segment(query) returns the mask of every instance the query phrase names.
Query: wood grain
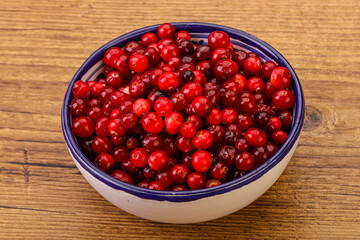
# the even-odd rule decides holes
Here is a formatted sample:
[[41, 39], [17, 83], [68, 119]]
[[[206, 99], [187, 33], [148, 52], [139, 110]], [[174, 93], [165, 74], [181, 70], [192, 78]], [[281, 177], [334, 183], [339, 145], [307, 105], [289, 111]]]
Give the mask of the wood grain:
[[[0, 194], [0, 238], [5, 239], [112, 239], [272, 239], [358, 239], [360, 235], [360, 104], [360, 40], [360, 3], [356, 0], [264, 1], [260, 0], [244, 1], [188, 1], [162, 0], [154, 1], [66, 0], [62, 1], [28, 0], [0, 0]], [[251, 205], [229, 216], [209, 222], [193, 225], [174, 225], [154, 223], [128, 214], [112, 205], [100, 196], [80, 175], [66, 149], [61, 132], [60, 115], [62, 100], [68, 84], [76, 70], [93, 51], [108, 41], [129, 31], [152, 24], [179, 21], [195, 21], [221, 24], [246, 31], [266, 41], [282, 53], [291, 63], [301, 80], [306, 100], [306, 120], [299, 146], [284, 173], [271, 189]]]

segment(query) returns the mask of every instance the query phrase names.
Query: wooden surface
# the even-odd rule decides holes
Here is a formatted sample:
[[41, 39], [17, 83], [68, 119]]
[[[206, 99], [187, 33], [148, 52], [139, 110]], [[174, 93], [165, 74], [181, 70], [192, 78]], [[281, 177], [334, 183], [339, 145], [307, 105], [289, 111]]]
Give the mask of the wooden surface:
[[[311, 1], [206, 1], [202, 0], [192, 1], [107, 1], [94, 0], [90, 1], [0, 0], [0, 201], [0, 239], [56, 239], [73, 238], [108, 239], [112, 238], [125, 239], [252, 239], [301, 239], [305, 238], [340, 239], [360, 239], [360, 100], [360, 4], [358, 0]], [[60, 119], [61, 104], [68, 84], [77, 69], [92, 52], [108, 41], [124, 33], [152, 24], [177, 21], [197, 21], [221, 24], [246, 31], [266, 41], [282, 53], [291, 63], [301, 80], [306, 99], [306, 121], [299, 145], [289, 165], [278, 181], [261, 197], [251, 205], [229, 216], [209, 222], [193, 225], [174, 225], [154, 223], [131, 215], [113, 206], [99, 195], [78, 172], [65, 146], [61, 130]]]

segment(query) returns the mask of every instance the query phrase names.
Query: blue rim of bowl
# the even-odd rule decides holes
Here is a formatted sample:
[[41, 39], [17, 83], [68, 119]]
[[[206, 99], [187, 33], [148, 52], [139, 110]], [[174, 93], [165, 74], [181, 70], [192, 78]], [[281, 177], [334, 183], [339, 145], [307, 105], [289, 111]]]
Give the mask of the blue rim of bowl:
[[120, 36], [102, 46], [89, 56], [78, 70], [71, 81], [65, 94], [61, 116], [62, 130], [66, 144], [73, 157], [82, 168], [94, 177], [111, 188], [124, 191], [141, 198], [161, 201], [180, 202], [192, 201], [225, 193], [242, 187], [258, 179], [279, 163], [290, 151], [299, 137], [302, 129], [304, 118], [304, 97], [300, 82], [294, 70], [285, 58], [275, 49], [265, 42], [245, 32], [233, 28], [215, 24], [196, 22], [178, 22], [173, 24], [177, 31], [182, 30], [201, 33], [205, 31], [209, 32], [219, 30], [226, 32], [232, 38], [237, 39], [241, 38], [242, 41], [265, 51], [269, 55], [278, 62], [280, 66], [286, 67], [290, 72], [292, 76], [292, 82], [293, 88], [296, 98], [292, 128], [285, 143], [279, 148], [278, 152], [258, 168], [247, 174], [239, 178], [220, 185], [215, 187], [197, 190], [173, 192], [174, 191], [164, 191], [150, 190], [126, 183], [114, 178], [110, 175], [97, 168], [84, 154], [79, 147], [71, 131], [69, 104], [72, 98], [71, 90], [74, 83], [78, 80], [96, 63], [101, 59], [107, 49], [114, 46], [121, 46], [131, 40], [140, 39], [143, 34], [147, 32], [156, 32], [159, 25], [153, 25], [136, 30]]

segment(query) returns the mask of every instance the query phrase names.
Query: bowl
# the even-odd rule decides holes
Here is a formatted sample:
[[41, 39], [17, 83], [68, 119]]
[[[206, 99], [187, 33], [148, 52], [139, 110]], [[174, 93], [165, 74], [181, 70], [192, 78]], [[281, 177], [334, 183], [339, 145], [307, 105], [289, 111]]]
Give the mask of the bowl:
[[283, 172], [293, 154], [298, 143], [304, 120], [304, 97], [298, 77], [288, 61], [277, 51], [267, 43], [245, 32], [232, 28], [214, 24], [193, 22], [172, 23], [177, 30], [187, 30], [191, 35], [193, 40], [199, 42], [207, 42], [207, 37], [210, 32], [217, 30], [225, 31], [230, 37], [234, 48], [257, 53], [264, 61], [273, 60], [289, 70], [292, 76], [292, 85], [296, 100], [293, 112], [293, 121], [291, 130], [285, 143], [279, 148], [278, 152], [259, 167], [246, 175], [239, 178], [212, 188], [179, 192], [150, 190], [126, 183], [116, 179], [99, 169], [84, 155], [71, 131], [71, 120], [69, 106], [72, 99], [72, 85], [79, 79], [86, 81], [95, 80], [105, 66], [102, 58], [107, 49], [114, 46], [122, 46], [130, 40], [139, 40], [144, 33], [149, 32], [157, 33], [158, 24], [136, 30], [123, 35], [107, 43], [94, 52], [82, 65], [72, 79], [66, 92], [62, 108], [62, 129], [66, 145], [70, 154], [79, 170], [92, 187], [111, 203], [125, 211], [134, 215], [157, 222], [186, 224], [212, 220], [235, 212], [253, 202], [270, 188]]

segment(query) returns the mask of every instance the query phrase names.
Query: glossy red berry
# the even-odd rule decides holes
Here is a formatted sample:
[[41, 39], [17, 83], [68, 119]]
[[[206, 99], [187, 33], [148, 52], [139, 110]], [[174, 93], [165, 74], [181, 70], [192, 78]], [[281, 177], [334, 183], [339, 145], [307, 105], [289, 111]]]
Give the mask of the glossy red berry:
[[106, 117], [102, 117], [98, 119], [95, 126], [95, 130], [98, 135], [106, 136], [110, 136], [111, 134], [108, 129], [108, 125], [110, 120], [110, 118]]
[[146, 33], [142, 36], [141, 41], [141, 42], [144, 47], [148, 47], [150, 45], [154, 43], [157, 43], [158, 42], [158, 38], [157, 38], [156, 34], [152, 33]]
[[117, 71], [112, 71], [114, 72], [110, 72], [106, 77], [106, 84], [114, 88], [118, 88], [124, 84], [124, 76]]
[[205, 188], [208, 188], [217, 186], [222, 184], [221, 181], [215, 179], [211, 179], [207, 181], [205, 185]]
[[119, 56], [125, 53], [119, 48], [117, 47], [113, 47], [109, 49], [108, 49], [104, 55], [104, 56], [103, 60], [106, 65], [112, 68], [114, 68], [114, 62], [118, 56]]
[[173, 105], [170, 99], [165, 97], [160, 97], [155, 101], [154, 108], [155, 112], [157, 112], [161, 117], [165, 117], [171, 113], [173, 109]]
[[250, 151], [250, 145], [247, 140], [243, 138], [239, 138], [236, 142], [234, 146], [235, 146], [236, 149], [240, 152], [246, 152]]
[[129, 113], [124, 114], [120, 117], [121, 123], [125, 129], [133, 129], [138, 123], [138, 119], [135, 113], [131, 112]]
[[139, 98], [133, 103], [132, 108], [133, 112], [139, 117], [140, 117], [147, 112], [149, 112], [151, 110], [151, 106], [148, 100], [147, 100], [143, 98]]
[[228, 47], [230, 43], [230, 39], [228, 35], [225, 32], [221, 31], [214, 31], [210, 33], [208, 37], [208, 44], [215, 49], [220, 48], [226, 48]]
[[115, 166], [115, 162], [113, 158], [110, 154], [106, 153], [101, 153], [95, 158], [94, 162], [95, 166], [96, 166], [100, 169], [106, 172], [107, 172], [111, 171], [114, 167]]
[[202, 150], [198, 150], [200, 151], [196, 151], [192, 156], [192, 165], [193, 169], [199, 172], [204, 172], [208, 171], [210, 167], [212, 162], [212, 158], [210, 153], [208, 151]]
[[190, 174], [187, 179], [187, 182], [190, 188], [193, 190], [204, 188], [206, 181], [206, 180], [205, 176], [201, 173], [197, 172], [194, 172]]
[[224, 145], [218, 149], [217, 153], [216, 157], [217, 155], [218, 160], [223, 161], [228, 167], [232, 167], [234, 164], [236, 156], [238, 152], [237, 151], [233, 146], [229, 145]]
[[200, 117], [205, 117], [209, 115], [212, 109], [212, 102], [207, 98], [203, 96], [198, 96], [200, 97], [196, 97], [192, 102], [192, 104], [195, 114]]
[[115, 170], [110, 174], [114, 177], [124, 182], [126, 182], [130, 184], [134, 183], [133, 182], [132, 179], [129, 174], [128, 174], [124, 171], [117, 169]]
[[162, 184], [156, 181], [154, 181], [149, 183], [147, 188], [153, 190], [164, 190], [164, 187], [161, 185]]
[[203, 93], [201, 84], [192, 82], [189, 82], [182, 87], [181, 92], [182, 93], [185, 95], [185, 99], [188, 103], [192, 103], [193, 100], [197, 97], [202, 95], [202, 93]]
[[126, 128], [122, 125], [121, 119], [117, 118], [113, 119], [111, 119], [108, 124], [108, 131], [109, 131], [111, 135], [120, 136], [124, 136], [127, 132]]
[[283, 131], [282, 130], [278, 130], [273, 133], [271, 138], [275, 143], [280, 145], [284, 143], [285, 142], [287, 138], [287, 134]]
[[222, 59], [224, 60], [219, 60], [215, 65], [214, 69], [214, 73], [216, 76], [217, 77], [224, 80], [228, 80], [233, 78], [237, 73], [238, 72], [238, 68], [237, 64], [233, 61], [229, 59]]
[[137, 148], [133, 150], [132, 150], [130, 154], [130, 159], [132, 164], [133, 164], [137, 167], [145, 167], [148, 163], [149, 154], [148, 153], [144, 148]]
[[79, 98], [75, 98], [71, 101], [70, 106], [70, 111], [72, 115], [77, 116], [82, 116], [86, 115], [87, 111], [87, 105], [85, 100]]
[[224, 124], [235, 122], [235, 121], [237, 117], [237, 113], [236, 109], [232, 108], [224, 108], [222, 111], [222, 119], [223, 123], [226, 123]]
[[118, 146], [116, 147], [115, 147], [112, 153], [112, 155], [115, 161], [118, 163], [122, 162], [128, 159], [129, 157], [129, 152], [128, 148], [127, 148], [124, 146]]
[[194, 148], [194, 146], [192, 144], [191, 138], [187, 138], [179, 134], [176, 139], [176, 146], [181, 152], [186, 153], [191, 152]]
[[260, 71], [261, 67], [261, 62], [259, 58], [255, 57], [250, 57], [246, 59], [244, 63], [244, 69], [249, 72], [249, 73], [254, 74]]
[[170, 170], [163, 169], [157, 172], [155, 177], [156, 181], [160, 183], [163, 187], [168, 187], [172, 184], [172, 180], [170, 172], [171, 168]]
[[163, 122], [160, 116], [160, 115], [155, 112], [147, 112], [142, 116], [141, 123], [141, 124], [145, 131], [149, 133], [156, 134], [160, 133], [162, 130], [164, 126]]
[[84, 116], [80, 116], [76, 118], [75, 118], [72, 123], [72, 132], [77, 136], [82, 138], [86, 138], [89, 137], [94, 134], [94, 124], [90, 119], [90, 118]]
[[272, 132], [276, 131], [281, 129], [282, 125], [282, 124], [281, 120], [277, 117], [270, 117], [269, 122], [266, 126], [267, 129]]
[[262, 66], [261, 70], [262, 74], [265, 78], [270, 79], [272, 71], [279, 66], [278, 65], [276, 62], [270, 61], [266, 61]]
[[94, 122], [97, 122], [99, 118], [103, 117], [104, 115], [102, 109], [102, 108], [95, 106], [93, 107], [88, 108], [87, 112], [87, 116]]
[[206, 149], [210, 148], [213, 143], [213, 137], [211, 133], [209, 131], [205, 130], [201, 130], [196, 133], [196, 134], [192, 139], [192, 144], [195, 148], [200, 149]]
[[158, 171], [164, 167], [168, 162], [168, 155], [163, 151], [156, 151], [152, 153], [151, 154], [148, 159], [148, 163], [151, 169]]
[[277, 89], [282, 89], [287, 88], [290, 86], [291, 82], [291, 76], [290, 71], [283, 67], [277, 67], [272, 71], [270, 79], [272, 85]]
[[206, 118], [206, 121], [210, 124], [217, 125], [221, 123], [222, 121], [222, 113], [219, 109], [215, 108], [212, 108], [211, 112], [210, 113]]
[[185, 109], [188, 104], [187, 100], [186, 99], [184, 94], [180, 92], [176, 92], [178, 93], [175, 93], [171, 96], [171, 100], [173, 104], [173, 108], [174, 110], [179, 112]]
[[92, 147], [94, 151], [95, 152], [99, 154], [100, 153], [109, 153], [111, 152], [113, 148], [113, 144], [112, 143], [107, 137], [101, 136], [97, 136], [93, 139], [92, 143]]
[[252, 147], [265, 146], [267, 139], [266, 133], [263, 131], [257, 128], [251, 128], [247, 130], [245, 134], [245, 138], [249, 143]]
[[217, 48], [219, 49], [215, 49], [212, 54], [211, 61], [211, 62], [215, 64], [217, 62], [220, 60], [226, 59], [230, 59], [230, 53], [224, 48]]
[[262, 79], [258, 77], [253, 77], [249, 79], [248, 78], [246, 85], [246, 90], [253, 94], [256, 93], [263, 92], [263, 91], [265, 87], [264, 83]]
[[157, 32], [159, 37], [162, 38], [169, 38], [174, 39], [176, 34], [176, 31], [174, 26], [169, 23], [164, 23], [160, 25]]
[[175, 45], [171, 44], [167, 44], [169, 45], [164, 46], [162, 50], [161, 51], [161, 55], [162, 59], [166, 62], [169, 62], [171, 58], [176, 57], [180, 57], [180, 53], [179, 48]]
[[91, 89], [88, 85], [88, 84], [80, 80], [75, 82], [72, 89], [72, 93], [74, 98], [80, 98], [85, 100], [89, 99], [91, 93]]
[[293, 93], [289, 90], [285, 89], [280, 89], [282, 90], [277, 90], [274, 94], [272, 99], [272, 103], [277, 109], [282, 110], [287, 110], [293, 106], [295, 101], [295, 98]]
[[172, 180], [177, 184], [182, 184], [186, 183], [188, 177], [190, 173], [190, 169], [183, 164], [178, 164], [172, 167], [171, 172], [170, 172]]
[[210, 173], [212, 177], [213, 178], [217, 180], [221, 180], [225, 178], [227, 175], [229, 169], [225, 163], [221, 161], [218, 161], [211, 166]]
[[252, 154], [248, 152], [243, 152], [238, 155], [237, 155], [235, 163], [237, 168], [241, 171], [248, 171], [253, 166], [254, 162], [254, 158]]
[[176, 112], [173, 112], [166, 116], [164, 122], [164, 126], [165, 130], [167, 133], [172, 135], [177, 134], [180, 132], [180, 128], [183, 123], [185, 122], [184, 118], [181, 114]]
[[196, 132], [196, 127], [194, 123], [190, 122], [186, 122], [181, 125], [180, 132], [184, 137], [189, 138], [193, 138], [191, 137], [195, 136]]
[[159, 88], [166, 91], [171, 90], [177, 88], [179, 84], [179, 80], [177, 76], [173, 73], [171, 72], [165, 72], [159, 76], [158, 80], [158, 84]]
[[130, 57], [129, 64], [131, 70], [137, 73], [141, 73], [145, 72], [145, 71], [148, 67], [149, 63], [148, 58], [143, 54], [135, 54]]
[[244, 114], [250, 116], [254, 114], [256, 107], [256, 102], [250, 98], [246, 97], [241, 97], [239, 101], [238, 106], [239, 113]]

